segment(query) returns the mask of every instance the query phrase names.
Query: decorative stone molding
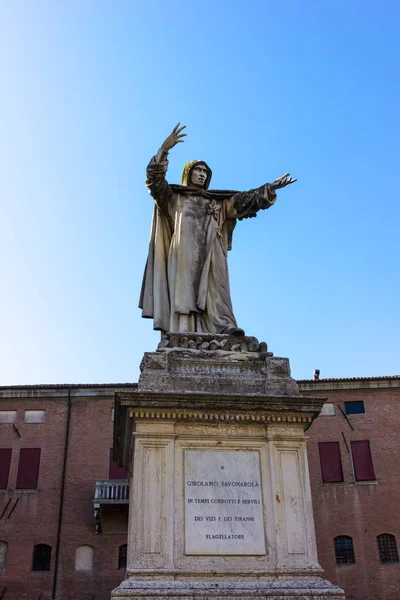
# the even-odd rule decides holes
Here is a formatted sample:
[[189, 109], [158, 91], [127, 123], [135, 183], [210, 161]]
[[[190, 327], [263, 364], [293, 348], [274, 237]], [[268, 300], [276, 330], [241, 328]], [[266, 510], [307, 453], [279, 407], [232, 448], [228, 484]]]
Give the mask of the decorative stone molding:
[[240, 422], [263, 423], [296, 423], [311, 424], [313, 419], [312, 416], [292, 415], [263, 414], [245, 413], [232, 413], [228, 412], [220, 413], [181, 411], [145, 411], [132, 409], [129, 416], [136, 420], [143, 419], [196, 421]]
[[[163, 336], [158, 346], [158, 350], [166, 350], [174, 348], [178, 348], [196, 350], [214, 351], [218, 350], [247, 353], [250, 352], [267, 353], [267, 346], [266, 342], [259, 342], [257, 338], [253, 336], [239, 336], [219, 334], [197, 333], [176, 333], [166, 332]], [[267, 354], [272, 357], [272, 352]]]

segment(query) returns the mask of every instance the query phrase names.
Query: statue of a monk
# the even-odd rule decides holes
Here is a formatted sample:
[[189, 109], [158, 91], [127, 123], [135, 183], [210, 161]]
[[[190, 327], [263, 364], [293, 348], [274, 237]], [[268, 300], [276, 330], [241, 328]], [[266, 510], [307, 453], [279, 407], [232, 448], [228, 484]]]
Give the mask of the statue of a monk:
[[200, 332], [235, 335], [244, 335], [243, 329], [239, 328], [233, 313], [230, 292], [227, 258], [227, 251], [231, 249], [233, 231], [237, 219], [254, 217], [259, 210], [267, 209], [276, 202], [276, 190], [297, 181], [286, 174], [273, 182], [247, 192], [209, 190], [212, 172], [204, 161], [194, 160], [184, 167], [181, 185], [171, 185], [165, 179], [168, 166], [168, 153], [175, 145], [184, 141], [183, 127], [178, 124], [166, 139], [148, 165], [146, 185], [155, 202], [149, 250], [143, 281], [139, 305], [143, 318], [154, 318], [154, 329], [166, 332]]

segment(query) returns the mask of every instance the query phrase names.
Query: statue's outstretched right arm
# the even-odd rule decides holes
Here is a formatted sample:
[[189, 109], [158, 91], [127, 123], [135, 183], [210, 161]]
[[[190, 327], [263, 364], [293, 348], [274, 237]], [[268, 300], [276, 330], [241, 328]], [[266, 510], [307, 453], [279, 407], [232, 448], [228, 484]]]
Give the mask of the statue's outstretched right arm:
[[237, 218], [240, 220], [244, 218], [250, 218], [255, 216], [259, 210], [265, 210], [274, 204], [276, 200], [276, 191], [293, 183], [298, 180], [293, 178], [287, 173], [277, 179], [272, 183], [268, 183], [258, 188], [245, 192], [240, 192], [235, 194], [231, 197], [226, 205], [226, 210], [227, 218]]

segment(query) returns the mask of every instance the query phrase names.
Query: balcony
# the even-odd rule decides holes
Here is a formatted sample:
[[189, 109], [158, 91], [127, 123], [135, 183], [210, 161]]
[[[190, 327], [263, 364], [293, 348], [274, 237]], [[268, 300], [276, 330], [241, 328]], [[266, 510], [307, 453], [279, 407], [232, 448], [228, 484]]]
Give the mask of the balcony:
[[93, 499], [94, 504], [125, 504], [129, 502], [129, 482], [126, 480], [97, 480], [96, 484], [94, 500]]
[[93, 502], [96, 533], [102, 533], [102, 507], [114, 505], [129, 505], [129, 484], [127, 480], [124, 480], [97, 480], [96, 483]]

